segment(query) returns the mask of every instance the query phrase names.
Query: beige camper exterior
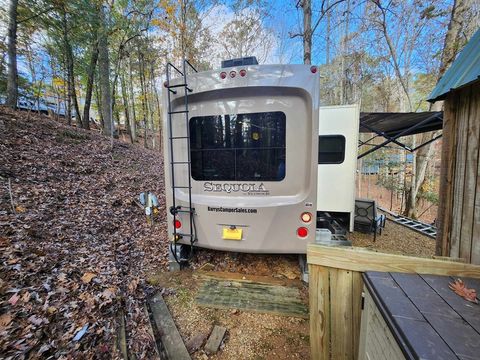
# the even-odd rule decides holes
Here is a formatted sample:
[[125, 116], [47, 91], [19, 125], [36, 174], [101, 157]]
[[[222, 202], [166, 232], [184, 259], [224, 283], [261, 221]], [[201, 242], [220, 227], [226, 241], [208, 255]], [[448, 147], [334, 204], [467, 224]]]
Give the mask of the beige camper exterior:
[[[316, 224], [318, 127], [319, 111], [319, 75], [306, 65], [254, 65], [256, 66], [235, 67], [193, 74], [188, 76], [188, 87], [193, 90], [188, 95], [188, 130], [184, 114], [173, 114], [171, 134], [175, 137], [190, 132], [189, 140], [173, 141], [172, 147], [176, 162], [188, 161], [187, 142], [190, 141], [192, 198], [197, 241], [196, 246], [229, 251], [259, 253], [305, 253], [307, 243], [314, 241]], [[165, 186], [167, 197], [167, 210], [172, 205], [170, 132], [168, 117], [165, 113], [164, 120]], [[176, 94], [171, 94], [170, 111], [181, 111], [185, 108], [183, 87], [179, 87]], [[188, 184], [188, 167], [175, 165], [175, 184]], [[177, 205], [188, 206], [188, 189], [175, 189], [175, 201]], [[177, 218], [181, 223], [180, 231], [189, 233], [190, 229], [188, 213], [178, 213]], [[173, 215], [168, 213], [168, 232], [173, 235]], [[308, 235], [302, 238], [298, 235], [298, 228], [307, 228]], [[311, 221], [303, 222], [301, 216], [305, 211], [311, 214]], [[236, 236], [230, 237], [228, 229], [236, 229]], [[168, 108], [168, 97], [164, 95], [164, 109]], [[184, 79], [171, 80], [171, 84], [180, 84]], [[179, 243], [189, 244], [191, 240], [184, 238]], [[223, 79], [220, 72], [225, 72], [227, 76]]]

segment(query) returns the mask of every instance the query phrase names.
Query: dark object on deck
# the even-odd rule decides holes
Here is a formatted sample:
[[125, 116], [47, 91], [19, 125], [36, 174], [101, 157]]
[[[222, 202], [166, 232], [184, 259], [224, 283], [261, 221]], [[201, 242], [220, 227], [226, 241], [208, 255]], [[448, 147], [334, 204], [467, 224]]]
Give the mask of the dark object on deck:
[[[372, 299], [401, 351], [406, 359], [477, 359], [480, 351], [480, 306], [468, 302], [457, 295], [449, 289], [448, 285], [454, 278], [447, 276], [389, 273], [367, 272], [363, 276], [368, 293], [365, 307], [370, 306], [366, 303]], [[362, 327], [362, 336], [373, 336], [377, 335], [372, 321], [366, 321], [366, 328]], [[467, 286], [479, 288], [480, 283], [478, 279], [463, 278]], [[378, 353], [378, 349], [368, 348], [369, 339], [362, 343], [368, 345], [359, 351]]]
[[224, 68], [234, 67], [239, 66], [258, 65], [258, 62], [255, 56], [250, 56], [252, 57], [247, 57], [231, 59], [227, 60], [222, 60], [221, 67]]
[[166, 355], [169, 360], [192, 360], [187, 350], [170, 313], [167, 306], [160, 293], [157, 293], [149, 302], [149, 304], [155, 324], [161, 337], [161, 342], [165, 349]]
[[226, 332], [226, 328], [216, 325], [215, 325], [206, 344], [204, 349], [207, 354], [213, 354], [217, 352], [222, 342]]
[[356, 199], [355, 202], [354, 229], [354, 230], [365, 233], [374, 233], [374, 243], [376, 240], [377, 231], [381, 235], [382, 230], [385, 226], [386, 216], [377, 214], [377, 209], [376, 204], [374, 200], [366, 199]]

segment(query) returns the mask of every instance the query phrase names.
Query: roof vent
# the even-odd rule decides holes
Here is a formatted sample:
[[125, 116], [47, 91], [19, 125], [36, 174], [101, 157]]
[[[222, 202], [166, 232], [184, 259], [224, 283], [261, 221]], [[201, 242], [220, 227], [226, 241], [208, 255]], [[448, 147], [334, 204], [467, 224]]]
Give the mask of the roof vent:
[[242, 66], [254, 65], [258, 65], [258, 62], [255, 56], [250, 56], [252, 57], [235, 58], [237, 59], [222, 60], [221, 67], [224, 68]]

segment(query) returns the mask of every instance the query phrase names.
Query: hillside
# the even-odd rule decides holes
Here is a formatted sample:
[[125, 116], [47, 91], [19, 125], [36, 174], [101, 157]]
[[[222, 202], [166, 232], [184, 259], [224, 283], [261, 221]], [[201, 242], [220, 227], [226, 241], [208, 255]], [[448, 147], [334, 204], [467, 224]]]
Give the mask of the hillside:
[[[6, 357], [109, 358], [114, 350], [115, 318], [120, 307], [126, 310], [128, 343], [139, 358], [146, 358], [152, 350], [152, 341], [147, 329], [142, 299], [153, 291], [144, 281], [147, 270], [166, 269], [167, 241], [165, 235], [162, 154], [115, 140], [112, 150], [110, 140], [97, 133], [66, 126], [44, 117], [0, 109], [0, 317], [0, 347]], [[161, 207], [159, 220], [152, 226], [147, 224], [142, 210], [134, 201], [142, 191], [152, 191], [159, 196]], [[80, 340], [76, 340], [81, 334], [82, 328], [87, 330]]]

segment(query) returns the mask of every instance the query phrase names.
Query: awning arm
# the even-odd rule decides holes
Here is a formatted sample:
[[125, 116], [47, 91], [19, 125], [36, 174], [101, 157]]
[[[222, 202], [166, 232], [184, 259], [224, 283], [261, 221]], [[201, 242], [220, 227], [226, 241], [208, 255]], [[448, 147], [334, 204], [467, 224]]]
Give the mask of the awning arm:
[[[360, 159], [379, 149], [392, 142], [411, 152], [412, 152], [421, 147], [426, 145], [430, 142], [434, 141], [433, 139], [426, 142], [413, 149], [395, 140], [403, 136], [406, 136], [418, 128], [428, 123], [437, 118], [437, 114], [434, 114], [412, 126], [404, 130], [395, 136], [391, 137], [384, 133], [385, 132], [378, 131], [373, 128], [361, 123], [360, 126], [362, 126], [377, 134], [378, 134], [386, 138], [387, 140], [380, 144], [366, 151], [358, 156], [357, 159]], [[438, 135], [435, 140], [439, 138]]]
[[439, 134], [439, 135], [433, 138], [418, 146], [413, 149], [412, 152], [413, 152], [433, 142], [442, 137], [443, 134]]
[[359, 147], [365, 144], [367, 144], [372, 140], [380, 136], [381, 135], [376, 134], [378, 135], [376, 135], [365, 141], [360, 140], [360, 139], [358, 140], [359, 144]]
[[362, 124], [361, 122], [360, 126], [365, 128], [376, 133], [379, 136], [381, 136], [391, 141], [385, 142], [385, 145], [391, 142], [395, 143], [396, 144], [409, 151], [411, 151], [411, 148], [400, 142], [399, 142], [395, 140], [399, 137], [392, 137], [388, 135], [384, 132], [383, 131], [379, 131], [370, 126], [366, 124]]

